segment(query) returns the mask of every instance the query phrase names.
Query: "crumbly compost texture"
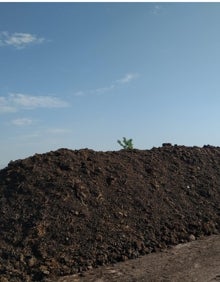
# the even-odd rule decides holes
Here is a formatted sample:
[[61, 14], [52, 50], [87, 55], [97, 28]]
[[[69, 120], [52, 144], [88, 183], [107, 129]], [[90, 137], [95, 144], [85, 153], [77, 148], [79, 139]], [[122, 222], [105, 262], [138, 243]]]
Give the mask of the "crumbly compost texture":
[[162, 147], [145, 150], [127, 150], [103, 152], [99, 152], [87, 149], [77, 150], [61, 149], [43, 154], [37, 154], [26, 159], [10, 162], [7, 167], [0, 171], [0, 282], [27, 281], [44, 281], [66, 275], [74, 274], [97, 266], [119, 262], [164, 249], [172, 245], [189, 241], [205, 235], [220, 234], [220, 148], [211, 146], [197, 147], [189, 147], [166, 144]]

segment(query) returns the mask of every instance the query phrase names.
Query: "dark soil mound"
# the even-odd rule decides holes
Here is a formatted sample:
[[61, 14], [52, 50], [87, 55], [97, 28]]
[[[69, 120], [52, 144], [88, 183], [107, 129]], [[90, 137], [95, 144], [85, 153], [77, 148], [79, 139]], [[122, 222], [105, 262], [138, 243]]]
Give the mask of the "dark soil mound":
[[177, 244], [200, 236], [220, 233], [220, 148], [211, 146], [197, 147], [171, 146], [169, 144], [160, 148], [154, 148], [150, 150], [123, 150], [115, 152], [98, 152], [86, 149], [74, 151], [63, 149], [45, 154], [37, 154], [27, 159], [10, 162], [7, 168], [0, 171], [0, 276], [0, 281], [42, 281], [48, 278], [71, 274], [105, 264], [133, 258]]

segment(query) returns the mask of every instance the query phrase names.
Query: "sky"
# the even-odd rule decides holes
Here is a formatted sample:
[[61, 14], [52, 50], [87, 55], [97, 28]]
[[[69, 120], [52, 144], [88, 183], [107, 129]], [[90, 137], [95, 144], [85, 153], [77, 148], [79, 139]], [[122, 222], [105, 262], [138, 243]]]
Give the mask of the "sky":
[[6, 3], [0, 2], [0, 167], [7, 165], [9, 161], [28, 157], [37, 153], [43, 153], [61, 148], [76, 149], [88, 148], [99, 151], [121, 150], [117, 140], [124, 137], [133, 139], [134, 147], [138, 149], [149, 149], [160, 146], [165, 142], [187, 146], [220, 145], [220, 139], [220, 51], [220, 3], [167, 3], [163, 2], [139, 3], [39, 3]]

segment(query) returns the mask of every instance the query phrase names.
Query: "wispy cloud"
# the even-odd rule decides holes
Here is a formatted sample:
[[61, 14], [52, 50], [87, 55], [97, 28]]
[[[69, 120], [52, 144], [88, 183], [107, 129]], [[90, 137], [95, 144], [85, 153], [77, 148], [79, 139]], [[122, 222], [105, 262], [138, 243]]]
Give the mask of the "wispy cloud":
[[162, 6], [157, 4], [157, 5], [154, 6], [152, 10], [152, 13], [155, 15], [159, 15], [160, 14], [162, 10]]
[[28, 33], [21, 33], [17, 32], [13, 33], [10, 34], [10, 33], [6, 31], [2, 31], [1, 33], [0, 31], [0, 46], [11, 46], [17, 49], [22, 49], [32, 44], [39, 44], [45, 41], [46, 40], [42, 37], [38, 37], [37, 35]]
[[0, 113], [6, 113], [15, 112], [22, 109], [26, 109], [45, 108], [58, 108], [67, 107], [68, 103], [56, 97], [48, 96], [36, 96], [18, 93], [11, 93], [6, 97], [1, 97], [0, 95]]
[[98, 88], [85, 91], [79, 91], [74, 94], [74, 96], [84, 96], [88, 94], [103, 94], [107, 92], [111, 91], [114, 89], [115, 89], [121, 85], [126, 84], [137, 78], [140, 75], [136, 73], [127, 73], [121, 78], [114, 81], [110, 84], [109, 85], [104, 87], [100, 87]]
[[33, 120], [29, 118], [17, 118], [19, 119], [15, 119], [11, 121], [11, 125], [12, 124], [16, 126], [24, 126], [31, 125], [33, 122]]
[[66, 134], [71, 132], [71, 130], [64, 128], [49, 128], [47, 131], [47, 133], [56, 135], [60, 135], [61, 133], [61, 135]]
[[74, 93], [74, 96], [84, 96], [85, 95], [84, 91], [76, 91], [78, 92]]
[[23, 108], [31, 109], [36, 108], [57, 108], [64, 107], [68, 106], [67, 102], [63, 101], [56, 97], [46, 96], [35, 96], [18, 93], [11, 93], [9, 96], [9, 101]]
[[67, 128], [61, 128], [56, 127], [52, 128], [39, 128], [22, 135], [15, 137], [21, 140], [33, 142], [37, 142], [51, 138], [54, 140], [56, 140], [55, 136], [60, 138], [65, 137], [69, 134], [73, 133], [72, 132], [72, 130]]
[[9, 104], [6, 98], [4, 97], [0, 97], [0, 113], [11, 113], [16, 111], [16, 110], [13, 106], [9, 105]]
[[93, 90], [90, 90], [90, 93], [93, 94], [102, 94], [109, 91], [114, 89], [115, 88], [115, 84], [111, 84], [110, 86], [98, 88]]
[[122, 84], [128, 83], [133, 80], [137, 78], [138, 76], [138, 74], [136, 73], [129, 73], [125, 75], [125, 76], [118, 80], [116, 80], [117, 83]]

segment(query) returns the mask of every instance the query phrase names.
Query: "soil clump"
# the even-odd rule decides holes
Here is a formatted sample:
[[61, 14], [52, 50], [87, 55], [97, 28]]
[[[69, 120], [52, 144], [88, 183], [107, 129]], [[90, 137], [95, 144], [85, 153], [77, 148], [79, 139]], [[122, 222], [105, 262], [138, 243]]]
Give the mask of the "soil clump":
[[43, 281], [77, 273], [89, 270], [98, 266], [106, 265], [135, 258], [147, 254], [160, 251], [177, 244], [195, 240], [203, 236], [220, 233], [220, 147], [207, 146], [201, 147], [189, 147], [165, 144], [165, 146], [148, 150], [127, 150], [103, 152], [99, 152], [87, 149], [77, 150], [61, 149], [43, 154], [37, 154], [26, 159], [10, 162], [6, 168], [0, 170], [0, 278], [0, 282], [31, 281]]

